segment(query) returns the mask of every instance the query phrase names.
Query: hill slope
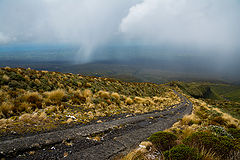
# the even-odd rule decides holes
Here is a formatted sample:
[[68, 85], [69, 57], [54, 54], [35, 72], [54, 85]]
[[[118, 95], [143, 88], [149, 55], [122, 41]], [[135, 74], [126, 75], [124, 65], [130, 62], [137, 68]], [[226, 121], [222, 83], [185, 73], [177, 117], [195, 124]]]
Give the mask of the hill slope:
[[[174, 118], [164, 119], [167, 117], [175, 117], [175, 123], [180, 115], [181, 108], [188, 108], [189, 114], [192, 108], [188, 107], [193, 105], [193, 113], [184, 117], [176, 123], [167, 131], [172, 133], [160, 132], [152, 135], [148, 140], [152, 142], [150, 151], [138, 149], [132, 155], [132, 159], [146, 158], [147, 153], [152, 156], [156, 153], [164, 153], [165, 158], [173, 159], [173, 153], [185, 159], [219, 159], [239, 158], [239, 134], [240, 124], [238, 119], [240, 114], [239, 113], [238, 90], [237, 86], [230, 86], [225, 84], [201, 83], [192, 82], [194, 83], [172, 82], [167, 84], [139, 83], [129, 83], [120, 81], [115, 79], [83, 76], [76, 74], [31, 70], [33, 69], [13, 68], [0, 68], [0, 140], [4, 142], [22, 136], [36, 135], [43, 132], [56, 131], [48, 133], [51, 135], [63, 129], [68, 132], [71, 127], [78, 130], [84, 125], [102, 123], [102, 128], [106, 127], [103, 122], [114, 122], [113, 119], [125, 118], [131, 116], [136, 119], [135, 125], [131, 122], [130, 128], [134, 126], [141, 126], [145, 134], [156, 132], [160, 127], [167, 128], [171, 126]], [[167, 141], [167, 148], [163, 150], [162, 146], [158, 141], [163, 139], [165, 134], [168, 140], [172, 140], [167, 136], [174, 137], [171, 143]], [[95, 141], [101, 141], [100, 135], [91, 135], [89, 143], [95, 143]], [[167, 116], [165, 118], [160, 116], [156, 118], [155, 113], [160, 114], [165, 112]], [[129, 128], [121, 124], [118, 129], [122, 131]], [[65, 142], [59, 146], [71, 145], [72, 148], [71, 142]], [[219, 148], [225, 149], [227, 153], [221, 154]], [[140, 116], [145, 117], [143, 122], [138, 120]], [[127, 135], [121, 135], [127, 139], [123, 142], [128, 142]], [[156, 125], [158, 127], [153, 130], [148, 130]], [[44, 152], [40, 149], [36, 150], [40, 154]], [[171, 122], [171, 125], [166, 126], [165, 122]], [[227, 112], [236, 117], [235, 118], [223, 112]], [[29, 157], [34, 152], [28, 152]], [[206, 143], [201, 143], [207, 139]], [[186, 151], [186, 155], [181, 153]], [[132, 137], [137, 136], [133, 133]], [[179, 103], [181, 107], [177, 108]], [[96, 145], [97, 148], [102, 145]], [[64, 151], [61, 156], [65, 155]], [[52, 152], [53, 157], [55, 152]]]
[[107, 117], [120, 114], [139, 114], [164, 109], [164, 107], [179, 103], [180, 101], [179, 97], [168, 87], [164, 85], [160, 85], [149, 83], [128, 83], [108, 78], [88, 77], [75, 74], [67, 74], [52, 72], [18, 68], [0, 68], [0, 119], [0, 133], [7, 134], [12, 132], [21, 134], [24, 133], [49, 130], [63, 125], [74, 124], [83, 124], [88, 123], [101, 117]]

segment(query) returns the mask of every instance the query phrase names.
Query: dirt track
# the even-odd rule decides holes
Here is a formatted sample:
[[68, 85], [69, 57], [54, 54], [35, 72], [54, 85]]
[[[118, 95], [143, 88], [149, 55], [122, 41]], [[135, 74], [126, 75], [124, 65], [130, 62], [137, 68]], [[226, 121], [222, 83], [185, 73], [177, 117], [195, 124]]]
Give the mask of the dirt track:
[[[182, 102], [173, 106], [168, 107], [163, 111], [156, 112], [130, 117], [123, 117], [119, 119], [107, 122], [69, 129], [40, 134], [28, 137], [24, 137], [0, 142], [0, 157], [4, 157], [8, 159], [67, 159], [90, 160], [99, 160], [110, 159], [119, 154], [125, 153], [137, 145], [155, 132], [169, 128], [180, 118], [181, 118], [186, 114], [190, 114], [192, 110], [192, 103], [184, 97], [177, 93], [182, 98]], [[98, 135], [101, 139], [100, 141], [96, 141], [89, 138], [89, 137]]]

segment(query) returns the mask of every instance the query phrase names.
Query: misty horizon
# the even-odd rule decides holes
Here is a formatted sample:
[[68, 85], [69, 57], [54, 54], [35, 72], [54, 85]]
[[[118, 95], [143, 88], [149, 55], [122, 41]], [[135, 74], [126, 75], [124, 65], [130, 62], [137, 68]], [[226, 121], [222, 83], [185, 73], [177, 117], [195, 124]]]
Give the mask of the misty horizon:
[[156, 67], [162, 70], [167, 69], [190, 73], [193, 69], [195, 73], [201, 72], [214, 73], [239, 77], [240, 73], [238, 72], [240, 56], [240, 2], [237, 0], [136, 0], [130, 1], [104, 0], [100, 1], [94, 0], [41, 0], [37, 1], [25, 0], [1, 0], [0, 5], [0, 55], [1, 61], [8, 60], [20, 60], [24, 58], [30, 61], [35, 56], [35, 60], [50, 61], [55, 61], [66, 60], [70, 62], [74, 65], [79, 64], [87, 64], [99, 61], [118, 62], [130, 64], [139, 64], [144, 63], [143, 67]]

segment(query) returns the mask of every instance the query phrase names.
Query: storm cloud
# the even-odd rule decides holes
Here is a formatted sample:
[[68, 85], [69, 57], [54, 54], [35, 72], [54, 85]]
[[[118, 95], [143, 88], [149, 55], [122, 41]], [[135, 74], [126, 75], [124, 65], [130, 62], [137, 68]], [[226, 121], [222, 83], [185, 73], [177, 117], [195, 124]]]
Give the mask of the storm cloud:
[[236, 0], [144, 0], [143, 2], [130, 8], [129, 14], [123, 19], [121, 24], [120, 29], [127, 37], [140, 39], [144, 42], [149, 43], [161, 43], [179, 46], [193, 46], [199, 48], [205, 48], [229, 51], [239, 48], [240, 40], [240, 21], [239, 23], [240, 15], [240, 2]]
[[140, 0], [134, 0], [130, 2], [127, 0], [83, 0], [40, 0], [36, 1], [28, 0], [0, 0], [0, 44], [13, 43], [18, 43], [16, 42], [25, 43], [61, 43], [78, 45], [80, 46], [79, 57], [85, 61], [88, 60], [92, 51], [97, 46], [105, 44], [110, 39], [118, 34], [121, 21], [128, 13], [129, 8]]
[[40, 0], [34, 1], [32, 0], [0, 0], [0, 44], [15, 43], [58, 43], [79, 45], [79, 58], [83, 61], [89, 61], [92, 53], [96, 47], [109, 44], [116, 39], [119, 45], [128, 43], [131, 44], [137, 43], [147, 45], [168, 45], [172, 47], [192, 47], [201, 50], [211, 50], [215, 53], [228, 54], [234, 54], [239, 51], [240, 37], [240, 2], [237, 0], [130, 0]]

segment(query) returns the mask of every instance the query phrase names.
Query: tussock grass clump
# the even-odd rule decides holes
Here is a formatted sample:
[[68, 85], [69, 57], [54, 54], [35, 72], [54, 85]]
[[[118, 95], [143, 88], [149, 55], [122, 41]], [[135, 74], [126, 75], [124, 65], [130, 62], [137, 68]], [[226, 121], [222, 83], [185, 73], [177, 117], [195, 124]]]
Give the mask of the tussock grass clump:
[[66, 122], [68, 124], [74, 121], [73, 120], [72, 118], [68, 118]]
[[7, 121], [7, 119], [3, 118], [1, 119], [0, 120], [0, 127], [2, 127], [6, 125]]
[[65, 90], [61, 89], [58, 89], [50, 92], [46, 92], [43, 94], [47, 95], [47, 98], [54, 102], [58, 103], [62, 101], [65, 95]]
[[216, 155], [216, 153], [210, 150], [206, 149], [203, 147], [202, 147], [199, 152], [202, 157], [203, 160], [221, 160], [221, 158]]
[[134, 100], [136, 103], [143, 103], [147, 100], [145, 98], [139, 97], [135, 97]]
[[13, 115], [13, 111], [14, 107], [13, 103], [9, 102], [3, 102], [0, 106], [0, 112], [2, 112], [2, 113], [5, 117], [9, 117], [12, 113]]
[[10, 78], [9, 78], [5, 73], [2, 77], [3, 80], [8, 81], [9, 81]]
[[5, 101], [9, 101], [10, 99], [10, 95], [6, 92], [5, 91], [0, 89], [0, 104]]
[[140, 145], [139, 146], [139, 147], [134, 150], [130, 152], [124, 157], [121, 158], [121, 160], [148, 160], [147, 155], [150, 152], [148, 151], [153, 151], [152, 144], [151, 142], [147, 141], [143, 142], [142, 141]]
[[134, 150], [126, 155], [126, 156], [121, 159], [122, 160], [147, 160], [147, 156], [146, 158], [145, 154], [147, 151], [148, 150], [141, 148], [137, 148], [139, 149]]
[[194, 133], [200, 128], [197, 124], [194, 124], [190, 126], [186, 126], [186, 127], [182, 129], [182, 134], [178, 137], [181, 141], [182, 140]]
[[135, 102], [129, 97], [127, 97], [125, 101], [126, 104], [129, 105], [133, 104]]
[[35, 79], [35, 83], [39, 85], [41, 85], [41, 81], [39, 79]]
[[223, 114], [222, 118], [226, 121], [227, 125], [231, 126], [235, 126], [236, 128], [240, 129], [240, 121], [238, 119], [234, 118], [230, 115], [226, 113], [221, 113]]
[[68, 94], [72, 94], [72, 97], [71, 98], [73, 103], [76, 104], [81, 105], [79, 104], [85, 103], [87, 99], [85, 98], [88, 97], [88, 95], [85, 95], [86, 97], [84, 97], [82, 91], [80, 90], [75, 90], [77, 91], [71, 90], [73, 91], [68, 91]]
[[45, 112], [41, 112], [38, 118], [40, 119], [38, 120], [46, 120], [47, 118], [47, 114]]
[[115, 98], [116, 100], [120, 100], [121, 97], [120, 96], [118, 93], [113, 92], [111, 95], [111, 97]]
[[43, 98], [42, 97], [38, 92], [26, 92], [25, 94], [20, 97], [20, 101], [22, 98], [22, 102], [23, 101], [34, 104], [41, 103]]
[[83, 92], [83, 96], [86, 98], [91, 98], [93, 95], [92, 91], [88, 89], [85, 89]]
[[49, 106], [43, 110], [48, 114], [55, 113], [53, 112], [57, 111], [57, 107], [55, 106]]
[[110, 98], [110, 93], [106, 91], [99, 91], [98, 93], [101, 98], [108, 99]]
[[[83, 92], [83, 97], [87, 98], [86, 99], [86, 103], [91, 103], [92, 102], [92, 98], [93, 94], [91, 90], [87, 89], [86, 88]], [[84, 100], [83, 98], [82, 100]]]
[[24, 102], [20, 103], [20, 104], [17, 109], [18, 109], [19, 112], [27, 111], [28, 113], [31, 109], [31, 105], [30, 104], [26, 102]]
[[188, 125], [197, 124], [201, 123], [201, 120], [194, 114], [189, 114], [191, 115], [187, 115], [182, 118], [180, 122], [182, 126], [183, 125]]
[[31, 114], [27, 113], [24, 114], [19, 117], [20, 122], [21, 121], [26, 122], [31, 122], [32, 120], [32, 118]]

